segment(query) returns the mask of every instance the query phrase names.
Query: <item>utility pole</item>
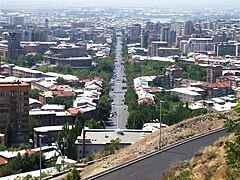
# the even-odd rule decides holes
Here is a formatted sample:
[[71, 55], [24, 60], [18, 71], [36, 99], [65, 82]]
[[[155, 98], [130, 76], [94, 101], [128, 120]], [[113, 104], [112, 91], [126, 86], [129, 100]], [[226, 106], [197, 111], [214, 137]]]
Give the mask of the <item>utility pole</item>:
[[162, 102], [165, 102], [160, 100], [159, 103], [160, 101], [160, 107], [159, 120], [159, 124], [160, 122], [159, 126], [160, 124], [159, 129], [159, 139], [158, 150], [162, 149], [161, 148], [162, 140], [161, 141], [162, 137], [161, 138], [162, 134], [161, 130], [162, 118]]
[[42, 136], [40, 135], [39, 135], [40, 149], [40, 166], [39, 164], [40, 170], [40, 180], [42, 180], [41, 166], [41, 155], [42, 157], [41, 148], [41, 142], [42, 138], [41, 140]]
[[40, 165], [39, 163], [40, 171], [40, 180], [42, 180], [42, 171], [41, 173], [42, 165], [42, 147], [41, 149], [42, 143], [42, 137], [45, 137], [47, 135], [43, 136], [45, 135], [39, 135], [39, 139], [40, 149]]

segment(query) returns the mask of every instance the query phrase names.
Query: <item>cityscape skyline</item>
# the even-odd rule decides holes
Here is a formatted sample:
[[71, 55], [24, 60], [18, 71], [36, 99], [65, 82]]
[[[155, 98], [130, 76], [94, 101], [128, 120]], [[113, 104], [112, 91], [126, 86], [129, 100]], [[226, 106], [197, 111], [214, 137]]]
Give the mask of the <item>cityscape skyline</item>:
[[[236, 179], [240, 175], [232, 169], [233, 165], [228, 164], [227, 153], [234, 154], [235, 150], [231, 151], [226, 149], [225, 142], [235, 141], [226, 130], [231, 123], [240, 123], [240, 6], [237, 0], [152, 0], [146, 1], [140, 0], [10, 0], [0, 0], [0, 179], [40, 179], [45, 178], [81, 180], [86, 178], [97, 179], [189, 179], [197, 177], [208, 179]], [[85, 165], [77, 169], [79, 163]], [[110, 172], [108, 168], [114, 168], [114, 172]]]
[[133, 0], [129, 1], [125, 0], [122, 1], [118, 0], [114, 1], [108, 0], [81, 0], [80, 2], [75, 0], [44, 0], [40, 1], [34, 0], [26, 0], [22, 1], [18, 0], [13, 0], [10, 2], [6, 0], [2, 0], [0, 3], [0, 7], [4, 9], [7, 8], [15, 8], [19, 9], [24, 8], [22, 9], [29, 8], [50, 8], [54, 7], [71, 6], [83, 6], [114, 7], [141, 7], [174, 8], [181, 8], [192, 7], [190, 8], [206, 7], [210, 8], [215, 7], [234, 8], [238, 8], [238, 1], [236, 0], [220, 0], [212, 1], [204, 0], [196, 2], [197, 1], [187, 0], [179, 0], [181, 1], [173, 0], [167, 0], [169, 1], [164, 0], [160, 1], [156, 0], [151, 0], [146, 2], [145, 0], [137, 0], [139, 1]]

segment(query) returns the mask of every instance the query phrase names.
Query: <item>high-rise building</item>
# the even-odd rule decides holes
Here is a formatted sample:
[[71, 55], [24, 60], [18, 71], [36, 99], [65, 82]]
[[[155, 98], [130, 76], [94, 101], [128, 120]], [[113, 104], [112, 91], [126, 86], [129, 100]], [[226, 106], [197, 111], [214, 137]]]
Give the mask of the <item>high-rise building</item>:
[[138, 38], [141, 34], [141, 25], [139, 24], [134, 24], [132, 27], [132, 37]]
[[160, 33], [161, 29], [161, 24], [162, 23], [158, 22], [154, 24], [154, 30], [155, 32]]
[[33, 34], [32, 30], [23, 30], [21, 36], [21, 40], [24, 41], [32, 41]]
[[32, 35], [32, 41], [39, 41], [43, 42], [47, 41], [47, 37], [50, 33], [47, 29], [43, 28], [37, 28], [33, 30]]
[[169, 45], [170, 37], [170, 28], [168, 27], [166, 27], [162, 29], [162, 36], [161, 40], [164, 41], [166, 41]]
[[193, 33], [194, 27], [192, 21], [186, 21], [184, 24], [184, 35], [191, 35]]
[[175, 31], [177, 35], [181, 35], [182, 25], [182, 23], [174, 22], [176, 23], [173, 23], [169, 26], [171, 26], [171, 30], [174, 30]]
[[152, 22], [146, 22], [146, 30], [153, 31], [154, 29], [154, 23]]
[[222, 66], [220, 65], [209, 65], [207, 68], [207, 82], [213, 83], [216, 82], [216, 78], [220, 76], [222, 76]]
[[148, 49], [148, 55], [151, 57], [157, 56], [158, 52], [158, 48], [163, 47], [167, 47], [167, 42], [163, 41], [152, 41], [149, 46]]
[[217, 45], [217, 53], [216, 51], [217, 56], [226, 56], [224, 55], [236, 56], [237, 52], [237, 50], [238, 46], [234, 43], [235, 44], [227, 43], [221, 43]]
[[141, 47], [144, 48], [148, 48], [149, 34], [149, 32], [147, 30], [143, 29], [141, 33]]
[[[19, 82], [0, 82], [0, 133], [5, 133], [6, 129], [6, 128], [9, 124], [11, 128], [10, 133], [12, 136], [12, 144], [27, 143], [28, 141], [28, 132], [29, 110], [29, 89], [30, 87], [28, 83], [21, 82], [17, 81]], [[5, 134], [6, 136], [9, 134]]]
[[167, 28], [163, 28], [162, 31], [162, 36], [161, 40], [164, 41], [165, 41], [169, 44], [167, 45], [172, 45], [170, 44], [175, 43], [176, 37], [176, 31], [172, 30], [171, 31], [169, 27], [165, 27]]
[[10, 22], [9, 20], [10, 24], [18, 25], [22, 25], [23, 27], [24, 23], [24, 17], [22, 16], [14, 16], [10, 17]]
[[8, 59], [16, 59], [21, 53], [22, 55], [22, 47], [20, 45], [20, 41], [21, 35], [22, 34], [18, 33], [11, 32], [10, 34], [9, 32], [8, 39], [8, 53], [7, 55]]
[[49, 27], [49, 20], [47, 19], [45, 19], [45, 28], [48, 29]]

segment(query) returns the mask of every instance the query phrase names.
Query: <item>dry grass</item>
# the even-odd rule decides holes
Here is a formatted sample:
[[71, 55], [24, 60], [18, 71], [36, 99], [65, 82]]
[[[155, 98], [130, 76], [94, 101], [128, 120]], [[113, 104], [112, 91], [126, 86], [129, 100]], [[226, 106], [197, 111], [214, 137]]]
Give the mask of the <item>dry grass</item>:
[[186, 162], [177, 162], [173, 164], [171, 168], [162, 179], [166, 180], [175, 179], [181, 179], [202, 180], [223, 180], [227, 179], [223, 176], [225, 175], [227, 170], [224, 157], [225, 153], [224, 148], [224, 144], [227, 140], [231, 140], [231, 141], [235, 139], [234, 135], [230, 135], [230, 136], [223, 137], [218, 140], [214, 142], [213, 146], [207, 146], [201, 149], [190, 161]]
[[[220, 114], [230, 119], [237, 119], [237, 114], [233, 111], [229, 111], [222, 113], [215, 113], [204, 115], [190, 119], [184, 121], [180, 123], [167, 128], [163, 129], [162, 134], [162, 141], [164, 146], [169, 145], [192, 136], [208, 132], [211, 130], [218, 129], [224, 126], [224, 119], [218, 118]], [[94, 174], [101, 172], [110, 168], [127, 162], [142, 156], [143, 155], [152, 152], [156, 149], [158, 142], [159, 132], [156, 132], [139, 141], [132, 145], [118, 151], [114, 154], [107, 158], [99, 162], [97, 162], [84, 168], [83, 172], [81, 173], [81, 177], [85, 178]], [[215, 158], [213, 154], [212, 150], [207, 150], [207, 157]], [[218, 142], [218, 146], [220, 146], [221, 142]]]

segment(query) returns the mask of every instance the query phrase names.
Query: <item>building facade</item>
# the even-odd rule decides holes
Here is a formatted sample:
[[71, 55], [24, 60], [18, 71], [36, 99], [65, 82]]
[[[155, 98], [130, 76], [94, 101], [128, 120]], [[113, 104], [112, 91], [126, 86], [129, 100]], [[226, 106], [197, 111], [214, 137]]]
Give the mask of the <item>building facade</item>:
[[48, 64], [63, 66], [70, 65], [73, 67], [71, 68], [90, 68], [92, 65], [92, 59], [90, 56], [86, 56], [86, 45], [71, 45], [63, 44], [65, 45], [60, 45], [56, 47], [52, 47], [45, 53], [44, 57], [44, 61]]
[[8, 38], [8, 49], [7, 58], [10, 59], [17, 59], [17, 58], [21, 53], [22, 55], [22, 47], [20, 46], [20, 42], [21, 34], [19, 33], [9, 33]]
[[30, 87], [28, 83], [20, 82], [0, 82], [0, 133], [5, 133], [5, 130], [8, 124], [9, 125], [11, 126], [12, 142], [13, 144], [26, 143], [28, 142], [28, 129], [29, 113], [28, 115], [29, 109], [29, 91]]

